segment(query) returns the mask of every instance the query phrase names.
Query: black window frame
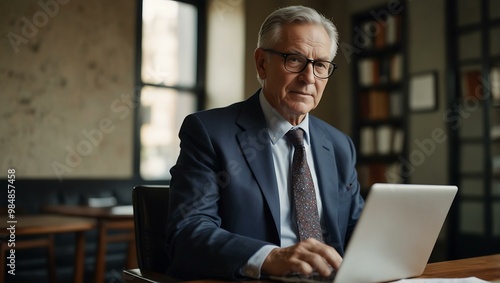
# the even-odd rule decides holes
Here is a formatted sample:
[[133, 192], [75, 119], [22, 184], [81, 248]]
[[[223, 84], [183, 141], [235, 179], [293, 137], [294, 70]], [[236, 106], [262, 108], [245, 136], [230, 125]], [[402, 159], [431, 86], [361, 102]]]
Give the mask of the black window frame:
[[197, 56], [196, 64], [197, 68], [196, 73], [196, 78], [194, 87], [176, 86], [169, 86], [158, 84], [147, 83], [142, 81], [142, 22], [143, 0], [137, 0], [136, 36], [135, 73], [134, 103], [135, 103], [134, 111], [133, 150], [133, 173], [135, 181], [145, 184], [162, 184], [169, 183], [169, 179], [147, 180], [142, 177], [140, 172], [141, 160], [141, 137], [140, 132], [142, 124], [141, 95], [142, 88], [148, 86], [177, 90], [178, 91], [187, 91], [195, 93], [197, 102], [196, 109], [198, 111], [204, 109], [206, 97], [205, 83], [206, 73], [206, 63], [207, 11], [207, 5], [206, 1], [187, 0], [171, 0], [181, 2], [195, 6], [198, 12], [197, 31], [197, 44], [196, 48]]

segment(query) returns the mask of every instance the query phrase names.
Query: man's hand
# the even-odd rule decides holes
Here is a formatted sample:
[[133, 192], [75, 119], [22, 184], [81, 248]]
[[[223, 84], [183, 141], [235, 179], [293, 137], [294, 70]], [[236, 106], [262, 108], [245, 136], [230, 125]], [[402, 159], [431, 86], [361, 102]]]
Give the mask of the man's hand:
[[289, 247], [283, 248], [277, 248], [271, 251], [264, 261], [261, 270], [263, 274], [280, 276], [292, 273], [299, 273], [305, 275], [309, 275], [314, 271], [325, 277], [331, 274], [331, 268], [338, 269], [342, 261], [342, 258], [334, 248], [312, 238], [306, 240]]

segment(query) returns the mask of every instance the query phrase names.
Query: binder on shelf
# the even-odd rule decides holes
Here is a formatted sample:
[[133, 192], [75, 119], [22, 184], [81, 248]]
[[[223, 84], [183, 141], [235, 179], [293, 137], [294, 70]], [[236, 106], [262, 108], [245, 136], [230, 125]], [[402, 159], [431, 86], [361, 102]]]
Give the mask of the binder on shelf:
[[395, 18], [395, 27], [396, 25], [395, 34], [396, 42], [401, 42], [402, 38], [402, 16], [400, 15], [396, 15]]
[[397, 129], [394, 131], [392, 147], [392, 152], [395, 154], [400, 154], [403, 152], [404, 146], [404, 131], [401, 129]]
[[403, 72], [403, 60], [402, 55], [398, 53], [390, 57], [390, 72], [389, 77], [390, 75], [390, 81], [394, 83], [399, 82], [402, 80]]
[[359, 84], [362, 86], [368, 86], [372, 84], [373, 84], [373, 63], [372, 59], [362, 59], [358, 61], [359, 79]]
[[369, 166], [369, 180], [370, 184], [377, 183], [385, 183], [386, 181], [386, 165], [382, 163], [371, 163]]
[[480, 70], [474, 69], [469, 69], [471, 70], [466, 70], [462, 73], [462, 77], [461, 81], [462, 85], [462, 91], [463, 97], [473, 97], [481, 100], [483, 93], [482, 94], [483, 89], [481, 79], [481, 74]]
[[362, 164], [358, 165], [357, 169], [358, 175], [358, 179], [362, 188], [369, 188], [372, 184], [377, 183], [403, 183], [404, 179], [399, 172], [400, 163], [394, 162], [386, 164], [377, 162], [378, 163]]
[[357, 171], [358, 176], [358, 180], [360, 184], [361, 188], [368, 188], [372, 185], [369, 182], [369, 169], [368, 165], [364, 164], [358, 164], [356, 169]]
[[390, 78], [390, 74], [391, 70], [390, 63], [389, 59], [385, 58], [381, 60], [380, 59], [379, 74], [379, 78], [378, 83], [383, 84], [385, 84], [389, 82]]
[[394, 162], [394, 163], [388, 165], [386, 168], [385, 178], [387, 183], [403, 183], [403, 178], [399, 172], [399, 168], [400, 164], [398, 162]]
[[359, 94], [359, 117], [366, 120], [370, 119], [370, 112], [369, 114], [370, 108], [368, 92], [363, 92]]
[[391, 45], [395, 44], [399, 42], [401, 37], [401, 19], [402, 19], [400, 15], [391, 15], [387, 18], [386, 25], [386, 41], [387, 45]]
[[402, 19], [400, 15], [389, 15], [385, 21], [367, 21], [361, 24], [361, 30], [365, 36], [363, 38], [363, 46], [365, 49], [369, 49], [373, 48], [377, 49], [381, 49], [391, 45], [397, 44], [401, 39], [401, 31]]
[[402, 93], [399, 91], [392, 91], [390, 94], [390, 117], [394, 118], [398, 118], [403, 116], [403, 109], [404, 111], [403, 104], [403, 100]]
[[400, 182], [403, 178], [397, 174], [399, 169], [398, 154], [404, 154], [405, 143], [406, 101], [406, 88], [404, 83], [406, 74], [405, 68], [405, 43], [403, 39], [404, 22], [402, 14], [379, 17], [373, 15], [371, 10], [354, 17], [354, 24], [353, 43], [361, 49], [360, 56], [354, 56], [353, 66], [356, 78], [353, 82], [354, 102], [356, 116], [354, 125], [358, 140], [359, 159], [357, 164], [359, 180], [362, 188], [369, 188], [374, 182]]
[[358, 62], [359, 78], [359, 82], [361, 86], [369, 86], [377, 84], [380, 82], [380, 69], [378, 60], [376, 60], [372, 58], [366, 58], [364, 59], [363, 59]]
[[373, 29], [373, 22], [368, 21], [366, 22], [365, 22], [361, 25], [363, 36], [361, 37], [363, 42], [361, 42], [362, 46], [366, 49], [370, 49], [373, 48], [373, 37], [369, 35], [371, 35], [375, 32]]
[[385, 165], [381, 163], [371, 163], [369, 164], [362, 164], [358, 165], [357, 169], [358, 175], [358, 179], [362, 188], [370, 188], [371, 185], [375, 183], [386, 183], [385, 176]]
[[386, 23], [386, 39], [387, 45], [391, 45], [396, 43], [397, 41], [397, 35], [396, 37], [397, 29], [397, 25], [396, 27], [397, 22], [396, 17], [391, 15], [389, 16], [388, 17]]
[[360, 133], [360, 154], [365, 155], [373, 155], [375, 152], [375, 132], [374, 128], [369, 126], [366, 126], [361, 128]]
[[385, 47], [386, 43], [386, 23], [384, 22], [377, 22], [375, 23], [376, 27], [376, 31], [374, 40], [374, 44], [375, 48], [381, 48]]
[[380, 79], [381, 73], [381, 62], [378, 60], [372, 59], [373, 63], [372, 64], [373, 70], [372, 77], [372, 81], [373, 85], [377, 85], [381, 83]]
[[390, 100], [388, 91], [378, 90], [372, 90], [368, 92], [369, 118], [373, 120], [383, 120], [389, 118], [390, 108]]
[[392, 134], [393, 130], [391, 126], [385, 125], [377, 127], [376, 134], [376, 138], [377, 154], [384, 155], [390, 154], [391, 153], [392, 145]]

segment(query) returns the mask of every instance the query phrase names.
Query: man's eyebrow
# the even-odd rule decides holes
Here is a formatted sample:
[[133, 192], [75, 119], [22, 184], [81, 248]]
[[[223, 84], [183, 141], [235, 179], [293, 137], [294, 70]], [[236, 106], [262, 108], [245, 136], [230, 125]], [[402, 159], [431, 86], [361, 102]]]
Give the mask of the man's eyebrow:
[[302, 53], [296, 50], [289, 50], [286, 52], [284, 52], [288, 54], [301, 55], [306, 57], [308, 56], [306, 56]]
[[331, 62], [333, 61], [328, 58], [330, 57], [321, 57], [313, 60], [318, 61], [324, 61]]
[[289, 50], [291, 51], [284, 52], [288, 54], [301, 55], [309, 59], [311, 59], [315, 61], [324, 61], [331, 62], [331, 60], [329, 60], [329, 57], [310, 58], [301, 52], [299, 51], [293, 50]]

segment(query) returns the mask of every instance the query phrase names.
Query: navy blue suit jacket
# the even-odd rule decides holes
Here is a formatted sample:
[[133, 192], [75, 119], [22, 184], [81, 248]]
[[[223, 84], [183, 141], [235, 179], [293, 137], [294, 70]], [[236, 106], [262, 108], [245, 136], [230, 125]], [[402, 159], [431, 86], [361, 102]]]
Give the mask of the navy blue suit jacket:
[[[167, 229], [167, 247], [171, 264], [166, 274], [183, 279], [214, 278], [237, 279], [240, 273], [240, 269], [258, 249], [267, 244], [280, 245], [280, 211], [277, 185], [266, 121], [262, 112], [258, 92], [247, 100], [222, 108], [199, 112], [186, 117], [180, 130], [181, 150], [177, 163], [171, 170], [169, 222]], [[310, 115], [310, 138], [327, 231], [325, 241], [343, 255], [346, 242], [354, 228], [364, 203], [359, 193], [359, 185], [355, 168], [355, 149], [350, 138], [326, 123]]]

